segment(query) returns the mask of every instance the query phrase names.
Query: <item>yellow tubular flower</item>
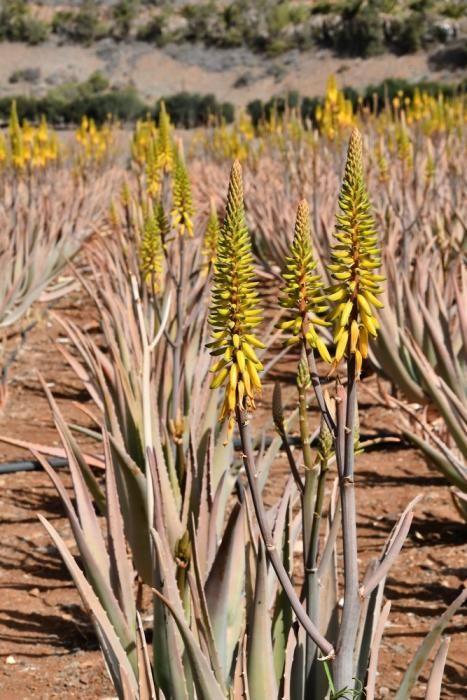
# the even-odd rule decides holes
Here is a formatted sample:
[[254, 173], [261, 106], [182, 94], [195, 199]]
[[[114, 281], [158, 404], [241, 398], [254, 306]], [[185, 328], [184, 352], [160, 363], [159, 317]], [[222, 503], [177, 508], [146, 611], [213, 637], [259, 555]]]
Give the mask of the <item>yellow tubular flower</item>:
[[318, 335], [314, 325], [329, 325], [324, 321], [318, 315], [328, 311], [320, 275], [315, 273], [317, 263], [313, 257], [310, 226], [310, 214], [307, 202], [302, 200], [298, 207], [293, 240], [290, 253], [286, 260], [286, 265], [283, 275], [285, 286], [284, 292], [278, 303], [283, 307], [290, 310], [290, 318], [278, 326], [285, 330], [290, 329], [292, 334], [287, 344], [292, 344], [305, 340], [312, 348], [316, 348], [324, 361], [331, 363], [331, 358], [325, 345]]
[[220, 419], [229, 418], [229, 431], [233, 430], [236, 408], [248, 411], [254, 409], [254, 396], [262, 388], [258, 372], [263, 368], [253, 348], [265, 348], [264, 344], [252, 334], [252, 330], [261, 323], [262, 315], [258, 303], [257, 283], [254, 278], [254, 272], [250, 238], [246, 225], [244, 210], [241, 164], [235, 160], [231, 171], [224, 222], [219, 233], [209, 322], [213, 329], [213, 341], [208, 344], [212, 355], [219, 359], [211, 369], [215, 376], [210, 388], [226, 385], [224, 402]]
[[177, 156], [173, 183], [172, 198], [172, 224], [182, 237], [186, 231], [191, 238], [193, 235], [193, 225], [192, 218], [194, 211], [190, 181], [186, 167], [182, 156], [179, 152]]
[[379, 325], [374, 310], [383, 306], [377, 297], [383, 290], [379, 283], [385, 278], [374, 272], [381, 264], [374, 221], [363, 175], [362, 139], [359, 131], [354, 128], [349, 143], [344, 178], [339, 198], [339, 204], [341, 213], [337, 215], [337, 223], [335, 236], [337, 243], [332, 247], [331, 256], [332, 263], [327, 267], [337, 283], [328, 289], [328, 299], [338, 303], [328, 318], [335, 323], [334, 338], [336, 345], [334, 366], [344, 357], [355, 356], [356, 375], [360, 373], [362, 359], [368, 356], [368, 334], [376, 337]]

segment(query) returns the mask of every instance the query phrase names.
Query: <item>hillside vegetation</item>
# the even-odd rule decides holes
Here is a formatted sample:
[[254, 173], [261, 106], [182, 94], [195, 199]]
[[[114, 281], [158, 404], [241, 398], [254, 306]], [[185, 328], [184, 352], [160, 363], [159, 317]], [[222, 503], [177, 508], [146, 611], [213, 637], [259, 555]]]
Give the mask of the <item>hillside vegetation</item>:
[[[318, 47], [331, 49], [340, 55], [365, 57], [389, 51], [399, 54], [408, 54], [438, 44], [449, 44], [465, 37], [467, 7], [463, 0], [319, 0], [313, 2], [288, 2], [284, 0], [234, 0], [230, 1], [210, 0], [199, 2], [171, 2], [167, 0], [121, 0], [102, 2], [94, 0], [80, 0], [59, 6], [51, 0], [39, 4], [18, 0], [0, 0], [0, 40], [17, 41], [38, 44], [53, 36], [63, 41], [88, 45], [107, 37], [126, 42], [135, 39], [159, 46], [189, 42], [224, 48], [247, 46], [255, 52], [277, 55], [294, 48], [305, 50]], [[460, 47], [458, 60], [465, 63], [465, 52]]]

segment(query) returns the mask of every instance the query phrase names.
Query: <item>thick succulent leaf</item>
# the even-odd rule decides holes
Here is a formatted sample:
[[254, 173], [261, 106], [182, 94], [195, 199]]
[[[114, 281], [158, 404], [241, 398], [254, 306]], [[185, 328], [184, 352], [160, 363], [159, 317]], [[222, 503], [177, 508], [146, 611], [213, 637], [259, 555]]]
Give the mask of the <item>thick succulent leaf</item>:
[[156, 597], [167, 607], [176, 623], [181, 636], [188, 656], [190, 661], [194, 681], [197, 691], [199, 700], [225, 700], [225, 697], [216, 681], [207, 659], [202, 653], [197, 643], [195, 638], [182, 614], [176, 610], [175, 606], [157, 590], [153, 589]]
[[393, 530], [385, 547], [382, 555], [377, 566], [371, 576], [368, 577], [360, 589], [360, 595], [364, 597], [368, 596], [386, 575], [403, 547], [413, 519], [413, 510], [422, 497], [419, 493], [407, 506]]
[[[287, 651], [287, 646], [293, 621], [293, 615], [290, 603], [282, 587], [278, 587], [274, 608], [272, 626], [273, 650], [275, 674], [277, 683], [279, 683], [284, 671], [287, 661], [286, 657]], [[282, 549], [284, 566], [290, 575], [293, 562], [292, 549], [290, 539], [290, 527], [292, 515], [292, 508], [290, 504], [287, 509], [288, 513], [283, 530], [283, 540]]]
[[137, 627], [136, 642], [137, 648], [138, 670], [138, 683], [139, 695], [138, 700], [157, 700], [158, 698], [154, 684], [153, 674], [149, 657], [142, 621], [139, 612], [136, 613]]
[[[87, 486], [95, 501], [100, 511], [103, 513], [105, 509], [105, 500], [101, 489], [98, 482], [83, 456], [79, 447], [68, 428], [62, 415], [50, 391], [42, 377], [40, 377], [41, 384], [53, 413], [54, 421], [69, 459], [73, 458], [76, 462], [82, 475], [82, 479], [78, 477], [78, 472], [72, 472], [75, 490], [81, 490]], [[86, 517], [84, 511], [82, 517]]]
[[405, 429], [403, 432], [404, 436], [420, 449], [431, 463], [439, 469], [449, 482], [463, 491], [467, 491], [467, 481], [464, 475], [458, 470], [454, 464], [450, 462], [442, 452], [434, 447], [427, 441], [415, 433]]
[[446, 636], [442, 641], [434, 660], [427, 686], [425, 700], [439, 700], [441, 695], [441, 690], [445, 664], [446, 662], [450, 639]]
[[190, 531], [192, 551], [192, 558], [197, 594], [199, 599], [200, 615], [203, 625], [203, 632], [206, 639], [206, 643], [209, 653], [214, 674], [222, 690], [225, 690], [223, 674], [215, 641], [208, 609], [201, 575], [197, 539], [194, 524], [192, 520], [192, 526]]
[[258, 546], [257, 570], [254, 603], [249, 613], [247, 631], [248, 638], [247, 659], [248, 685], [252, 698], [277, 698], [277, 688], [271, 632], [271, 621], [268, 604], [267, 568], [266, 555], [263, 543], [260, 538]]
[[109, 555], [111, 563], [110, 572], [110, 578], [113, 589], [130, 629], [134, 628], [136, 621], [136, 608], [133, 593], [134, 571], [128, 556], [124, 530], [124, 523], [117, 491], [117, 486], [108, 437], [104, 428], [104, 446], [106, 466], [106, 497], [107, 509], [106, 513]]
[[149, 521], [147, 507], [147, 481], [146, 477], [136, 463], [130, 457], [121, 443], [110, 433], [108, 437], [111, 449], [111, 455], [120, 506], [123, 518], [126, 536], [132, 552], [135, 567], [144, 582], [150, 585], [152, 581], [152, 564], [149, 531]]
[[[154, 584], [158, 593], [154, 598], [153, 655], [154, 672], [156, 683], [168, 698], [175, 700], [187, 700], [188, 696], [187, 682], [182, 660], [182, 644], [173, 618], [166, 604], [170, 598], [172, 608], [177, 608], [177, 614], [183, 618], [183, 610], [175, 578], [173, 561], [167, 545], [162, 540], [158, 533], [153, 528], [152, 533], [155, 549]], [[167, 597], [162, 601], [161, 594], [162, 589]]]
[[120, 669], [124, 670], [134, 697], [137, 697], [137, 683], [134, 671], [131, 666], [123, 645], [109, 619], [106, 612], [60, 536], [55, 529], [44, 517], [39, 514], [39, 519], [51, 537], [71, 575], [83, 601], [84, 606], [93, 619], [103, 652], [115, 686], [120, 697], [123, 697], [123, 686], [121, 678]]
[[388, 618], [391, 606], [390, 600], [388, 601], [383, 608], [378, 618], [373, 636], [367, 677], [366, 694], [366, 700], [374, 700], [379, 652], [384, 631]]
[[243, 620], [243, 606], [242, 602], [245, 573], [245, 545], [244, 522], [244, 507], [237, 503], [232, 510], [221, 544], [210, 571], [205, 587], [206, 600], [213, 631], [216, 646], [226, 683], [232, 667], [234, 651]]
[[[93, 545], [92, 536], [89, 532], [85, 533], [81, 527], [72, 503], [61, 481], [54, 471], [40, 455], [36, 454], [35, 456], [48, 474], [55, 486], [65, 506], [72, 530], [82, 558], [83, 564], [94, 591], [108, 615], [125, 649], [134, 647], [133, 640], [134, 636], [120, 607], [111, 585], [110, 576], [110, 561], [105, 551], [105, 562], [99, 562], [95, 555], [96, 549]], [[85, 490], [80, 498], [89, 498], [89, 494]], [[103, 537], [99, 530], [99, 537]]]
[[464, 589], [435, 623], [416, 652], [404, 676], [401, 684], [395, 696], [395, 700], [408, 700], [412, 689], [417, 680], [422, 668], [426, 661], [433, 647], [441, 636], [444, 630], [452, 617], [467, 599], [467, 588]]

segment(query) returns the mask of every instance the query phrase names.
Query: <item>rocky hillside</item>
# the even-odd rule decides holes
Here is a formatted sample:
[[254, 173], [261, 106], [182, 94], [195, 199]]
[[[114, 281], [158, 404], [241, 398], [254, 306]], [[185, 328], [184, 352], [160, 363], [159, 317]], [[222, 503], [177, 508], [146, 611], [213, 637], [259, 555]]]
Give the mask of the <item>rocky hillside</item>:
[[340, 85], [361, 89], [391, 77], [415, 81], [430, 79], [456, 82], [466, 76], [467, 54], [466, 41], [467, 3], [463, 0], [318, 0], [311, 2], [268, 0], [210, 0], [201, 2], [150, 0], [78, 0], [30, 2], [23, 0], [0, 0], [0, 96], [23, 95], [41, 97], [55, 87], [84, 81], [97, 71], [116, 89], [133, 86], [147, 102], [182, 91], [213, 94], [238, 106], [257, 98], [264, 100], [292, 89], [309, 96], [323, 95], [327, 76], [331, 73], [338, 75]]

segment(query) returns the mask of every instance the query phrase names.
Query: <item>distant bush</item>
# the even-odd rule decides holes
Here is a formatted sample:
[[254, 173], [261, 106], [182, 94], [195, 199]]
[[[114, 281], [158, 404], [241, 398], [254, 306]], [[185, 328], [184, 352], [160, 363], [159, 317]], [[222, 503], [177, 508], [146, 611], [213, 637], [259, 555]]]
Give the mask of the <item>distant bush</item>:
[[10, 76], [8, 82], [12, 84], [19, 82], [23, 82], [36, 83], [39, 81], [41, 74], [40, 68], [34, 68], [30, 67], [32, 68], [27, 68], [15, 70]]
[[391, 20], [386, 32], [389, 46], [394, 51], [401, 54], [407, 54], [414, 53], [423, 47], [424, 43], [424, 34], [426, 30], [426, 23], [419, 14], [411, 13], [408, 17], [400, 20]]
[[166, 43], [167, 39], [165, 35], [166, 21], [166, 16], [163, 12], [159, 14], [154, 15], [146, 24], [139, 28], [137, 35], [137, 39], [151, 43], [152, 43], [158, 46], [162, 46]]
[[144, 116], [147, 111], [147, 106], [140, 98], [135, 90], [131, 88], [107, 92], [76, 99], [67, 108], [64, 113], [65, 121], [73, 123], [79, 123], [84, 115], [94, 119], [97, 124], [101, 124], [111, 117], [123, 122], [131, 122]]
[[[299, 107], [305, 101], [311, 98], [301, 98], [297, 91], [289, 91], [285, 97], [279, 96], [273, 97], [266, 102], [256, 99], [251, 102], [247, 105], [247, 112], [250, 116], [255, 128], [262, 119], [269, 120], [273, 112], [280, 116], [285, 112], [286, 108], [290, 109]], [[316, 103], [319, 101], [316, 98]]]
[[[232, 122], [235, 115], [235, 111], [233, 105], [228, 102], [219, 103], [212, 94], [202, 95], [195, 93], [182, 92], [169, 97], [164, 98], [165, 107], [171, 119], [175, 126], [186, 128], [192, 128], [198, 126], [204, 126], [208, 125], [212, 117], [225, 120], [228, 123]], [[160, 100], [156, 105], [154, 117], [158, 117], [160, 106]]]
[[40, 43], [46, 39], [48, 35], [49, 29], [47, 24], [31, 16], [29, 8], [25, 0], [1, 0], [0, 5], [0, 40], [17, 41], [28, 43], [34, 45]]
[[122, 40], [128, 37], [131, 31], [132, 24], [137, 15], [138, 7], [138, 0], [119, 0], [113, 9], [113, 18], [114, 22], [112, 30], [112, 34], [117, 40]]
[[378, 9], [376, 0], [369, 0], [365, 3], [360, 0], [353, 0], [341, 6], [340, 19], [338, 23], [325, 21], [320, 29], [315, 31], [315, 38], [318, 43], [334, 50], [337, 54], [342, 55], [366, 57], [381, 53], [385, 50], [384, 39], [385, 41], [383, 19]]
[[[122, 122], [132, 122], [151, 113], [151, 109], [132, 87], [118, 90], [111, 90], [105, 77], [96, 72], [87, 80], [82, 83], [68, 82], [49, 90], [45, 97], [39, 98], [16, 96], [0, 98], [0, 120], [7, 121], [10, 114], [12, 101], [16, 101], [19, 118], [37, 122], [43, 113], [50, 123], [56, 125], [78, 125], [84, 115], [94, 119], [97, 124], [102, 124], [109, 116]], [[212, 118], [230, 123], [234, 120], [235, 112], [233, 105], [228, 102], [220, 102], [211, 94], [205, 95], [183, 92], [163, 99], [174, 126], [185, 128], [209, 125]], [[160, 99], [153, 110], [153, 116], [158, 118]]]
[[110, 29], [100, 22], [97, 4], [95, 0], [83, 0], [78, 11], [59, 11], [55, 13], [52, 22], [52, 30], [57, 35], [75, 42], [89, 45], [110, 33]]

